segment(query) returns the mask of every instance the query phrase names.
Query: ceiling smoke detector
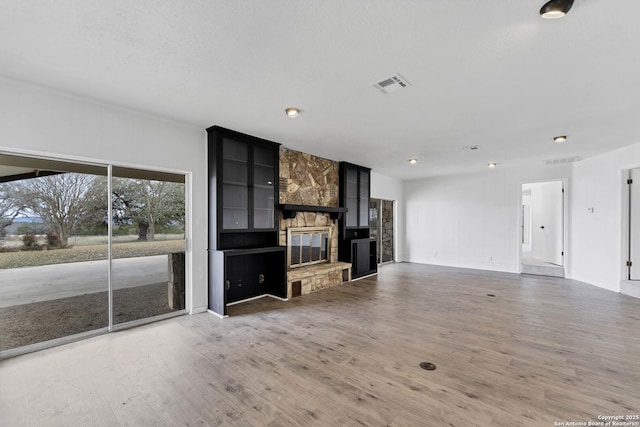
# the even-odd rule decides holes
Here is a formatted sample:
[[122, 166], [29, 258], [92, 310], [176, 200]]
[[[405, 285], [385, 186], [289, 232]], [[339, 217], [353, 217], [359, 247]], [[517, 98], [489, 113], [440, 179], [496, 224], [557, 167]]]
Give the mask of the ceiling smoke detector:
[[405, 79], [398, 73], [394, 75], [377, 83], [373, 84], [375, 88], [386, 94], [389, 93], [394, 92], [400, 89], [410, 86], [410, 83]]

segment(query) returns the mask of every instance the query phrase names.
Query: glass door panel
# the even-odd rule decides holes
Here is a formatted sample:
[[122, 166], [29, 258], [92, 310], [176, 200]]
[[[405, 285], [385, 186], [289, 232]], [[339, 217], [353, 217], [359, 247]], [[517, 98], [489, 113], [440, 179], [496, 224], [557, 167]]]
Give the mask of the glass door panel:
[[359, 171], [359, 197], [360, 195], [359, 204], [359, 227], [368, 227], [369, 213], [369, 173], [364, 171]]
[[274, 197], [275, 199], [275, 168], [273, 150], [257, 145], [254, 148], [253, 191], [253, 227], [256, 229], [273, 229], [275, 226]]
[[248, 210], [248, 155], [249, 153], [247, 144], [243, 142], [225, 138], [223, 141], [222, 175], [223, 195], [223, 229], [247, 229], [249, 225], [248, 221], [249, 217]]
[[628, 276], [628, 280], [640, 280], [640, 169], [632, 169], [629, 173], [629, 177], [632, 181], [632, 185], [628, 185], [629, 189], [629, 207], [630, 211], [629, 218], [629, 259], [632, 263], [629, 267]]
[[380, 199], [370, 199], [369, 212], [369, 233], [371, 238], [376, 240], [377, 252], [376, 251], [377, 257], [376, 263], [380, 263], [381, 251], [380, 249], [381, 241], [379, 234], [380, 225], [379, 221], [380, 213]]
[[376, 239], [377, 255], [377, 262], [380, 263], [390, 262], [394, 260], [393, 255], [394, 250], [393, 243], [394, 238], [393, 219], [393, 201], [377, 199], [370, 199], [369, 222], [370, 237]]
[[107, 216], [108, 194], [106, 166], [92, 165], [0, 154], [0, 352], [108, 327], [108, 253]]
[[346, 168], [346, 206], [348, 210], [346, 214], [346, 219], [345, 223], [347, 227], [357, 227], [358, 225], [358, 171], [351, 167]]
[[393, 217], [393, 209], [394, 201], [382, 200], [380, 207], [380, 256], [381, 262], [389, 262], [394, 261], [394, 255], [393, 257], [394, 249], [393, 243], [394, 237], [394, 230], [393, 226], [394, 222]]
[[185, 192], [184, 175], [161, 174], [146, 170], [142, 177], [140, 173], [133, 174], [127, 169], [114, 167], [112, 183], [113, 224], [112, 229], [112, 260], [113, 324], [119, 324], [182, 310], [185, 306]]

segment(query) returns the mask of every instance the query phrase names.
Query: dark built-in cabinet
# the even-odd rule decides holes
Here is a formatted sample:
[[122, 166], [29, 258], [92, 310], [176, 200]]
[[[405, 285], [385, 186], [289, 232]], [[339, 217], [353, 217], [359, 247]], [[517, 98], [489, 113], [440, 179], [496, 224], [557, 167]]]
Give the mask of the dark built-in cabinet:
[[278, 246], [279, 218], [276, 211], [278, 199], [279, 165], [279, 144], [215, 126], [208, 129], [209, 215], [209, 309], [221, 315], [226, 315], [226, 304], [265, 294], [286, 297], [286, 248]]
[[339, 246], [339, 259], [344, 262], [352, 263], [352, 278], [357, 278], [377, 272], [376, 241], [370, 238], [369, 229], [370, 168], [360, 166], [345, 162], [340, 162], [340, 206], [348, 209], [347, 213], [339, 220], [340, 237]]

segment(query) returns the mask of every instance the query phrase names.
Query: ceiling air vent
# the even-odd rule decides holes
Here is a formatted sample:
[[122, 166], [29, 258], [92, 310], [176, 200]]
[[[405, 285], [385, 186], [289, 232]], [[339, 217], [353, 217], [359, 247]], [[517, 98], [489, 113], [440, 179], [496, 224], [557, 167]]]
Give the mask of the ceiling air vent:
[[476, 145], [472, 145], [472, 146], [463, 147], [459, 150], [464, 151], [475, 151], [480, 149], [480, 146]]
[[581, 156], [572, 156], [574, 157], [563, 158], [557, 159], [545, 160], [545, 164], [548, 165], [559, 165], [577, 162], [581, 160]]
[[372, 85], [383, 93], [390, 93], [406, 87], [411, 84], [399, 74], [396, 74], [392, 76], [379, 82]]

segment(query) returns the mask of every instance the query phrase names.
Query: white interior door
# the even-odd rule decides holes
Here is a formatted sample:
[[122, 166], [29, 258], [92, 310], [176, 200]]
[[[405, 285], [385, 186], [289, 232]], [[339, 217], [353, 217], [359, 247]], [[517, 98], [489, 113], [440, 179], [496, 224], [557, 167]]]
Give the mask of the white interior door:
[[632, 169], [630, 172], [630, 177], [634, 182], [629, 186], [630, 190], [630, 225], [629, 223], [630, 237], [629, 243], [630, 259], [632, 265], [629, 271], [630, 275], [629, 276], [630, 280], [640, 280], [640, 169]]
[[555, 182], [537, 183], [531, 185], [531, 220], [532, 224], [531, 243], [531, 252], [533, 257], [545, 262], [562, 266], [563, 264], [563, 238], [564, 234], [563, 225], [563, 184], [560, 180]]

